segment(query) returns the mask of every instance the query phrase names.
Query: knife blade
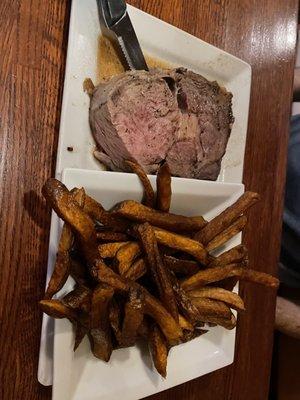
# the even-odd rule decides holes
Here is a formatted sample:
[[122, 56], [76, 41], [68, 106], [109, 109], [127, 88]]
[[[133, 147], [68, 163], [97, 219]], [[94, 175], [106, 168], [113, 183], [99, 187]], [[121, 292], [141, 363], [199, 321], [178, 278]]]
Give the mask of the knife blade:
[[107, 28], [113, 32], [117, 40], [124, 55], [129, 68], [133, 70], [148, 70], [148, 68], [137, 37], [127, 11], [127, 7], [125, 1], [121, 0], [97, 0], [98, 8], [99, 12], [100, 24], [104, 24]]

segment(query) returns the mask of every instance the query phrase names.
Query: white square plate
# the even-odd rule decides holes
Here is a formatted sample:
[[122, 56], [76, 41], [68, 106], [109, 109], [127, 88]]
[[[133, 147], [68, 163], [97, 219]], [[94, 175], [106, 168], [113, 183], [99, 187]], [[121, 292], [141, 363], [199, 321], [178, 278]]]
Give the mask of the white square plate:
[[[70, 322], [63, 320], [55, 320], [53, 400], [113, 400], [121, 398], [125, 400], [133, 400], [142, 398], [185, 382], [225, 366], [232, 363], [234, 355], [235, 335], [235, 330], [227, 331], [220, 327], [211, 328], [208, 333], [188, 343], [177, 346], [170, 351], [168, 362], [168, 370], [167, 379], [162, 379], [153, 368], [146, 348], [133, 347], [114, 351], [109, 363], [105, 363], [93, 357], [89, 349], [88, 339], [84, 341], [74, 354], [73, 349], [73, 332]], [[173, 194], [171, 208], [172, 212], [190, 216], [197, 215], [203, 215], [209, 220], [233, 203], [243, 192], [244, 188], [242, 184], [228, 184], [173, 178], [172, 183]], [[65, 169], [62, 178], [68, 188], [79, 187], [84, 187], [86, 192], [108, 208], [112, 207], [115, 203], [125, 199], [131, 199], [140, 200], [142, 196], [142, 187], [137, 177], [132, 174], [72, 169]], [[51, 233], [51, 237], [55, 238], [50, 256], [55, 257], [60, 228], [57, 217]], [[241, 237], [237, 236], [221, 250], [223, 251], [241, 242]], [[155, 188], [155, 176], [150, 176], [151, 182]], [[63, 291], [67, 290], [71, 282], [67, 283]]]
[[[216, 80], [227, 89], [233, 93], [233, 113], [235, 120], [218, 180], [224, 182], [242, 183], [244, 153], [247, 129], [251, 79], [251, 67], [243, 61], [193, 36], [133, 7], [128, 6], [128, 11], [144, 52], [166, 61], [176, 66], [183, 66], [203, 75], [210, 80]], [[64, 168], [70, 167], [99, 170], [99, 162], [94, 159], [93, 152], [95, 144], [90, 131], [88, 116], [89, 106], [89, 97], [83, 90], [83, 81], [88, 77], [97, 82], [98, 45], [100, 33], [96, 0], [73, 0], [70, 23], [68, 50], [65, 79], [57, 163], [57, 172], [61, 173]], [[73, 147], [73, 152], [68, 151], [66, 147]]]

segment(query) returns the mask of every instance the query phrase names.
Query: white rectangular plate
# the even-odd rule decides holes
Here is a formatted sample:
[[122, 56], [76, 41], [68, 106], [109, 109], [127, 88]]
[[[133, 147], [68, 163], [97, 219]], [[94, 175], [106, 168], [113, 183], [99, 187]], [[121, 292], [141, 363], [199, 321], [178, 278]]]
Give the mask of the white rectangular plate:
[[[135, 8], [128, 6], [128, 10], [142, 47], [148, 54], [162, 59], [176, 66], [183, 66], [191, 69], [212, 80], [216, 80], [233, 93], [233, 110], [235, 121], [225, 157], [223, 158], [221, 171], [218, 181], [223, 182], [242, 183], [244, 153], [246, 137], [251, 79], [251, 67], [241, 60]], [[83, 80], [88, 77], [97, 82], [97, 65], [98, 43], [100, 31], [96, 4], [96, 0], [73, 0], [70, 21], [69, 38], [59, 139], [56, 171], [56, 175], [59, 179], [64, 168], [78, 168], [94, 170], [99, 170], [99, 163], [94, 160], [92, 153], [94, 149], [94, 143], [90, 130], [88, 119], [89, 98], [83, 91]], [[41, 384], [52, 385], [53, 359], [53, 321], [45, 315], [43, 319], [38, 377]], [[50, 237], [47, 281], [52, 272], [57, 242], [57, 220], [52, 218]], [[73, 147], [73, 152], [68, 151], [67, 147]]]
[[[103, 362], [93, 357], [89, 349], [89, 344], [87, 338], [74, 354], [73, 349], [74, 338], [71, 324], [64, 320], [55, 320], [53, 400], [113, 400], [121, 398], [125, 400], [135, 400], [169, 388], [208, 373], [232, 363], [234, 355], [235, 330], [227, 331], [220, 327], [211, 328], [208, 333], [188, 343], [177, 346], [170, 351], [168, 362], [167, 379], [162, 379], [152, 367], [152, 363], [146, 348], [134, 347], [127, 349], [121, 349], [114, 352], [109, 363]], [[237, 199], [244, 192], [243, 184], [228, 184], [173, 178], [172, 183], [173, 193], [171, 211], [189, 216], [198, 215], [204, 215], [208, 219], [212, 218]], [[84, 187], [87, 193], [99, 201], [106, 207], [110, 208], [117, 202], [126, 199], [140, 200], [142, 196], [142, 187], [137, 177], [132, 174], [68, 169], [63, 172], [62, 180], [69, 189], [76, 187]], [[241, 242], [241, 237], [237, 236], [222, 249], [222, 252]], [[56, 249], [59, 235], [59, 225], [57, 222], [51, 234], [57, 239], [52, 249]], [[155, 188], [155, 176], [150, 176], [151, 182]], [[70, 290], [70, 281], [62, 291]], [[51, 256], [55, 258], [55, 251]]]

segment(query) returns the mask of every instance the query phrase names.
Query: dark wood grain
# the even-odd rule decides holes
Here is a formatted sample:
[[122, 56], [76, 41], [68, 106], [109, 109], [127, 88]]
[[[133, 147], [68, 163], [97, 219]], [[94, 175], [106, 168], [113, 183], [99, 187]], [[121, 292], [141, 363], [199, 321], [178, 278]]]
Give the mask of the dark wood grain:
[[[70, 2], [66, 0], [1, 0], [0, 5], [0, 86], [1, 90], [0, 105], [0, 304], [0, 398], [5, 400], [20, 399], [50, 399], [51, 391], [39, 385], [36, 379], [41, 318], [37, 303], [43, 293], [46, 267], [50, 214], [39, 197], [42, 184], [54, 171], [66, 50]], [[132, 4], [244, 59], [253, 66], [253, 80], [244, 179], [247, 188], [260, 192], [263, 200], [251, 215], [245, 239], [250, 251], [252, 267], [276, 274], [279, 248], [288, 130], [297, 24], [297, 0], [155, 0], [131, 0]], [[231, 366], [152, 397], [161, 399], [250, 400], [262, 400], [267, 398], [271, 356], [274, 313], [274, 294], [249, 284], [242, 288], [248, 311], [239, 321], [235, 363]]]

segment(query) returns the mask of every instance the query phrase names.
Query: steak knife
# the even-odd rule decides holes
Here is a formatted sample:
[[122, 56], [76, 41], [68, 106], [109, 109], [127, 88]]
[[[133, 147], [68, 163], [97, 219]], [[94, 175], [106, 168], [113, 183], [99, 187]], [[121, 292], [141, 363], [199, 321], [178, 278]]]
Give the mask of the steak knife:
[[108, 29], [114, 33], [124, 55], [129, 68], [133, 70], [148, 70], [148, 68], [135, 32], [129, 16], [127, 10], [126, 2], [122, 0], [97, 0], [99, 14], [100, 24], [105, 26]]

